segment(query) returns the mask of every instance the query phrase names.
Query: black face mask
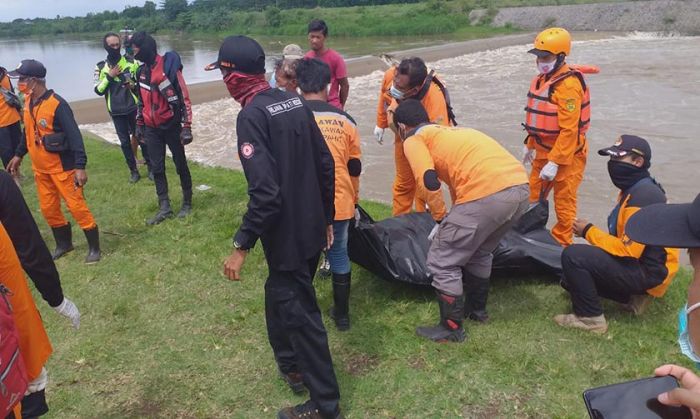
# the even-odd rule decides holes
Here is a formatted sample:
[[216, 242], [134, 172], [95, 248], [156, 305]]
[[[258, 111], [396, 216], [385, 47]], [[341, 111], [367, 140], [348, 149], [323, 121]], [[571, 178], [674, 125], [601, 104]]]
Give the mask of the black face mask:
[[121, 53], [120, 48], [115, 48], [107, 47], [105, 48], [108, 54], [107, 59], [108, 62], [113, 65], [117, 63], [118, 63], [121, 58]]
[[650, 177], [650, 173], [646, 169], [638, 167], [632, 164], [620, 161], [610, 160], [608, 163], [608, 171], [611, 179], [614, 185], [621, 190], [624, 191], [635, 185], [639, 181], [647, 177]]
[[137, 33], [132, 38], [132, 44], [139, 48], [139, 53], [135, 55], [136, 59], [150, 66], [154, 63], [157, 53], [157, 48], [155, 39], [149, 35], [145, 34]]

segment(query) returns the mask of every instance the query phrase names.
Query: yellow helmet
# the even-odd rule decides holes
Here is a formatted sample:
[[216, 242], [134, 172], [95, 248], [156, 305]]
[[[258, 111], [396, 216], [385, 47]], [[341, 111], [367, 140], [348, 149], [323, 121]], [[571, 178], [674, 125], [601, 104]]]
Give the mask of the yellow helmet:
[[533, 48], [529, 52], [539, 56], [541, 53], [545, 52], [557, 55], [562, 53], [568, 56], [570, 54], [571, 46], [571, 36], [569, 32], [562, 28], [548, 28], [539, 33], [535, 39]]

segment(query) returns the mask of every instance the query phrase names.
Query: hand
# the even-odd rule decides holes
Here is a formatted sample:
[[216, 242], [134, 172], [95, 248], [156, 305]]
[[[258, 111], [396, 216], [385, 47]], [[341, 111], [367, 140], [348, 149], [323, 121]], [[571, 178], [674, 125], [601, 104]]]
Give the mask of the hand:
[[385, 130], [384, 128], [380, 128], [379, 126], [375, 126], [374, 131], [374, 135], [377, 142], [381, 145], [383, 144], [383, 137]]
[[539, 178], [548, 181], [553, 181], [557, 174], [559, 165], [550, 161], [543, 167], [540, 173]]
[[182, 145], [186, 145], [192, 142], [193, 140], [192, 131], [191, 133], [191, 128], [187, 127], [183, 127], [180, 134], [180, 138]]
[[72, 325], [76, 330], [79, 328], [81, 315], [76, 305], [70, 300], [64, 297], [62, 303], [58, 306], [53, 308], [57, 313], [67, 318], [71, 321]]
[[690, 410], [694, 419], [700, 418], [700, 378], [688, 369], [674, 365], [663, 365], [655, 370], [655, 376], [666, 376], [670, 375], [674, 377], [679, 381], [680, 387], [661, 394], [657, 396], [657, 400], [664, 405], [675, 406], [687, 406]]
[[6, 169], [8, 172], [14, 176], [18, 175], [22, 160], [22, 157], [16, 156], [14, 156], [10, 161], [7, 166]]
[[334, 237], [333, 226], [332, 224], [327, 226], [327, 233], [326, 231], [327, 237], [327, 245], [324, 250], [329, 250], [332, 246], [334, 242]]
[[356, 206], [354, 211], [354, 215], [355, 227], [358, 227], [360, 223], [361, 217], [360, 211], [359, 210], [357, 206]]
[[524, 145], [522, 151], [522, 153], [521, 160], [524, 165], [532, 164], [533, 161], [535, 157], [536, 151], [535, 149], [531, 149], [526, 146], [528, 145]]
[[583, 237], [583, 232], [589, 223], [587, 220], [583, 219], [575, 219], [573, 226], [573, 231], [575, 235], [579, 237]]
[[248, 253], [246, 250], [238, 249], [234, 249], [230, 256], [225, 260], [224, 265], [224, 273], [227, 278], [232, 281], [240, 281], [241, 279], [240, 275], [242, 267], [244, 263]]
[[690, 259], [691, 266], [692, 266], [695, 272], [700, 272], [700, 248], [690, 248], [692, 249], [688, 249], [688, 251]]
[[110, 69], [108, 73], [110, 77], [115, 78], [119, 75], [121, 71], [118, 65], [116, 65]]
[[81, 187], [85, 185], [87, 183], [88, 179], [86, 171], [83, 169], [76, 169], [74, 174], [74, 178], [76, 187]]
[[138, 138], [139, 142], [144, 143], [145, 141], [145, 125], [141, 125], [137, 124], [135, 130], [135, 136]]
[[431, 241], [433, 240], [438, 231], [440, 224], [436, 223], [434, 227], [432, 229], [428, 236], [428, 240]]

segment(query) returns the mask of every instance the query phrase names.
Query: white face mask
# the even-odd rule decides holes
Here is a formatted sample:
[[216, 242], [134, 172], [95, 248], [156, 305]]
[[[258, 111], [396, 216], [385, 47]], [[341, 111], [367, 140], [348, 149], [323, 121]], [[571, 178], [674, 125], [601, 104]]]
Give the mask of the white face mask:
[[555, 61], [545, 63], [543, 62], [537, 62], [537, 67], [540, 74], [546, 74], [550, 73], [554, 68], [556, 63], [556, 59]]

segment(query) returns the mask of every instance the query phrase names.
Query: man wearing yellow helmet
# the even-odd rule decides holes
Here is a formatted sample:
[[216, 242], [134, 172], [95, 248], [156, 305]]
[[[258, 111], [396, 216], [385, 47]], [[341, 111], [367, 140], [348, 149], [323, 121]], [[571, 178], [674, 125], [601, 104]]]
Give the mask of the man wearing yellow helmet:
[[536, 202], [542, 193], [553, 189], [557, 223], [552, 229], [552, 234], [562, 245], [567, 246], [573, 242], [573, 224], [576, 216], [577, 191], [583, 177], [588, 149], [585, 134], [590, 124], [590, 107], [589, 92], [580, 69], [568, 65], [565, 61], [571, 50], [571, 35], [563, 28], [550, 28], [541, 32], [534, 41], [534, 48], [528, 51], [537, 57], [536, 62], [539, 73], [532, 81], [527, 97], [525, 129], [527, 134], [523, 151], [523, 164], [532, 163], [532, 170], [530, 176], [530, 202]]

